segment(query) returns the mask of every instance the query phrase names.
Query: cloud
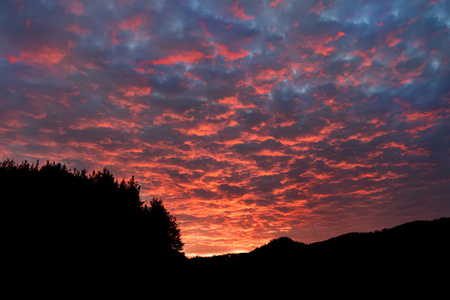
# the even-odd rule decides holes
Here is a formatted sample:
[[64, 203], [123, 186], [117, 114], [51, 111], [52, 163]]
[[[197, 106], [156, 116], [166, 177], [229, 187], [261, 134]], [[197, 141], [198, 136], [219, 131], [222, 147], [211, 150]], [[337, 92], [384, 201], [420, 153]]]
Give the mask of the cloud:
[[162, 196], [168, 208], [179, 220], [187, 253], [195, 254], [248, 250], [278, 236], [289, 235], [295, 239], [311, 242], [349, 231], [373, 230], [415, 219], [429, 219], [449, 215], [449, 114], [450, 110], [449, 63], [449, 1], [351, 1], [197, 1], [77, 1], [60, 2], [4, 1], [0, 3], [0, 31], [3, 39], [0, 54], [0, 158], [64, 161], [71, 168], [102, 169], [105, 165], [119, 178], [135, 175], [142, 186], [143, 200]]

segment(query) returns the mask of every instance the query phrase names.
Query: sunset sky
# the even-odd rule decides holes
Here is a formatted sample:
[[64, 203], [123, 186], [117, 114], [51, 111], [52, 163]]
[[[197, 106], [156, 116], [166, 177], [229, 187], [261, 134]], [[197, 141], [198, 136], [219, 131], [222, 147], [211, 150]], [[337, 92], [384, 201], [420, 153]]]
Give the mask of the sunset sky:
[[0, 159], [64, 162], [71, 169], [99, 170], [106, 166], [119, 180], [134, 175], [141, 186], [141, 196], [145, 200], [161, 196], [167, 209], [177, 218], [187, 255], [206, 255], [250, 250], [277, 237], [288, 236], [297, 241], [314, 242], [352, 231], [366, 231], [391, 227], [408, 221], [450, 216], [450, 0], [386, 0], [368, 1], [346, 0], [256, 0], [252, 1], [154, 0], [81, 1], [1, 0], [0, 5]]

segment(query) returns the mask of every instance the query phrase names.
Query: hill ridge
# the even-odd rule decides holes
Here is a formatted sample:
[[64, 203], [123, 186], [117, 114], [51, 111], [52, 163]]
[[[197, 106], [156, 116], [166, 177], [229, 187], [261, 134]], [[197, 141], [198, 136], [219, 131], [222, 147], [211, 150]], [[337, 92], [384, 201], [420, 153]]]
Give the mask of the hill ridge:
[[[399, 234], [411, 237], [415, 233], [423, 233], [417, 237], [424, 237], [423, 230], [427, 231], [439, 228], [442, 231], [448, 230], [450, 235], [450, 217], [443, 217], [438, 219], [428, 220], [416, 220], [397, 225], [390, 228], [365, 232], [360, 232], [354, 231], [346, 233], [320, 241], [309, 243], [305, 243], [298, 241], [286, 236], [272, 239], [271, 241], [248, 252], [238, 253], [228, 253], [206, 257], [198, 256], [189, 259], [213, 258], [217, 258], [221, 257], [226, 258], [233, 258], [241, 256], [246, 256], [254, 254], [260, 254], [265, 251], [269, 252], [276, 252], [275, 250], [281, 251], [290, 248], [291, 253], [293, 249], [302, 250], [309, 248], [319, 248], [328, 244], [339, 243], [351, 240], [354, 243], [359, 243], [353, 239], [359, 239], [361, 243], [365, 239], [373, 239], [372, 243], [379, 242], [383, 235], [395, 235]], [[431, 235], [428, 239], [432, 238], [435, 235]]]
[[[198, 282], [202, 282], [211, 292], [226, 286], [228, 295], [235, 295], [236, 291], [249, 291], [242, 299], [298, 299], [302, 296], [352, 296], [360, 298], [365, 295], [385, 297], [388, 293], [405, 299], [405, 295], [415, 296], [419, 293], [440, 295], [447, 287], [450, 276], [447, 271], [450, 267], [450, 218], [441, 218], [430, 221], [413, 221], [390, 228], [363, 233], [353, 232], [345, 234], [323, 241], [307, 244], [295, 241], [287, 237], [278, 238], [247, 253], [192, 258], [188, 260], [189, 270], [195, 272], [190, 274]], [[257, 291], [248, 287], [260, 287]]]

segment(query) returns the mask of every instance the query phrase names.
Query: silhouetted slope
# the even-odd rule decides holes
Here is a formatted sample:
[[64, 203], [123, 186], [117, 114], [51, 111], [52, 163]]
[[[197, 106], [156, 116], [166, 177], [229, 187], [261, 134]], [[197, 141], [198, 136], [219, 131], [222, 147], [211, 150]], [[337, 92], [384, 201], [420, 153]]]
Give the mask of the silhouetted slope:
[[306, 244], [297, 242], [287, 237], [280, 237], [282, 238], [275, 239], [271, 241], [267, 244], [261, 247], [259, 247], [251, 251], [252, 255], [266, 256], [281, 255], [297, 255], [299, 251], [305, 250]]
[[269, 259], [273, 257], [283, 257], [298, 256], [302, 254], [314, 255], [323, 254], [329, 256], [334, 256], [367, 255], [372, 254], [376, 256], [400, 254], [404, 255], [415, 254], [421, 254], [419, 258], [425, 254], [431, 252], [438, 254], [443, 254], [445, 250], [449, 248], [450, 242], [450, 218], [442, 218], [431, 221], [416, 221], [403, 224], [390, 229], [384, 229], [379, 231], [364, 233], [349, 233], [323, 241], [310, 244], [306, 244], [294, 241], [287, 237], [283, 237], [273, 240], [267, 244], [257, 248], [247, 254], [238, 254], [235, 256], [244, 255], [265, 259]]
[[357, 295], [361, 290], [366, 295], [413, 295], [417, 292], [438, 293], [443, 291], [449, 279], [450, 227], [450, 217], [432, 221], [419, 221], [408, 223], [389, 229], [367, 233], [348, 233], [328, 240], [307, 245], [284, 237], [275, 240], [248, 253], [220, 256], [209, 258], [194, 258], [189, 260], [192, 269], [197, 271], [197, 276], [208, 283], [210, 288], [214, 289], [221, 285], [229, 287], [230, 295], [234, 293], [234, 286], [244, 292], [246, 286], [259, 286], [262, 290], [253, 290], [248, 294], [263, 299], [279, 298], [284, 299], [299, 298], [306, 295], [315, 296]]

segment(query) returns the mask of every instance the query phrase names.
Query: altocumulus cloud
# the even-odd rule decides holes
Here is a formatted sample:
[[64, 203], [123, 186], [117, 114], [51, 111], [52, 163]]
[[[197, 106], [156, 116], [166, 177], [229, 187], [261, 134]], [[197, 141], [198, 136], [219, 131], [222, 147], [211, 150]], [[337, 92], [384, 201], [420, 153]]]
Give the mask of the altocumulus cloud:
[[119, 178], [135, 175], [142, 187], [144, 199], [161, 196], [173, 214], [178, 216], [187, 254], [221, 253], [251, 248], [278, 236], [287, 235], [299, 240], [311, 242], [349, 231], [377, 229], [416, 219], [446, 216], [450, 213], [450, 133], [449, 36], [450, 2], [445, 0], [401, 1], [286, 0], [264, 1], [142, 1], [138, 0], [92, 1], [0, 1], [0, 158], [62, 161], [72, 168], [100, 169], [106, 166]]

